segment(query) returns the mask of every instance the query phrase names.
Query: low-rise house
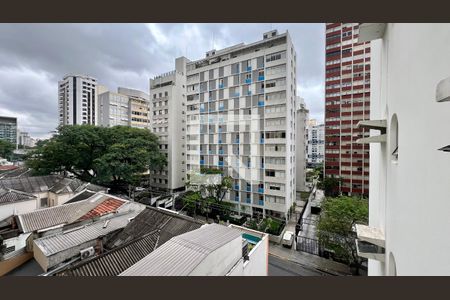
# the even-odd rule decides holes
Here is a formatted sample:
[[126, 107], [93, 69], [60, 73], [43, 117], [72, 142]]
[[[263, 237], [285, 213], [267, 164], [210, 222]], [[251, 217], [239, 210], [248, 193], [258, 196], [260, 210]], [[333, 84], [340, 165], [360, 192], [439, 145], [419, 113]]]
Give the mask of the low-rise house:
[[148, 207], [141, 212], [121, 231], [112, 237], [104, 245], [104, 250], [110, 250], [89, 260], [77, 262], [55, 274], [57, 276], [116, 276], [130, 267], [175, 236], [200, 228], [204, 223], [186, 216], [180, 215], [175, 212], [159, 208]]
[[[96, 252], [102, 251], [102, 245], [108, 235], [126, 226], [138, 213], [146, 207], [140, 204], [134, 203], [132, 208], [125, 212], [110, 216], [92, 223], [83, 225], [65, 230], [57, 234], [42, 237], [33, 241], [33, 247], [34, 257], [41, 267], [45, 271], [73, 258], [81, 255], [82, 258], [94, 256]], [[97, 213], [96, 210], [102, 208], [97, 208], [90, 211], [85, 217], [88, 218]]]
[[32, 194], [11, 189], [7, 188], [0, 188], [0, 220], [3, 220], [9, 217], [20, 213], [24, 213], [32, 211], [36, 209], [36, 205], [37, 197]]
[[63, 204], [76, 194], [86, 189], [93, 191], [107, 191], [106, 188], [92, 184], [73, 178], [66, 178], [56, 175], [50, 175], [46, 176], [35, 176], [4, 179], [0, 180], [0, 188], [7, 189], [14, 189], [14, 190], [31, 194], [36, 197], [35, 206], [30, 211], [37, 209], [59, 205]]
[[244, 276], [266, 276], [268, 269], [268, 235], [236, 226], [226, 226], [215, 224], [208, 224], [200, 228], [172, 238], [163, 245], [123, 272], [118, 276]]

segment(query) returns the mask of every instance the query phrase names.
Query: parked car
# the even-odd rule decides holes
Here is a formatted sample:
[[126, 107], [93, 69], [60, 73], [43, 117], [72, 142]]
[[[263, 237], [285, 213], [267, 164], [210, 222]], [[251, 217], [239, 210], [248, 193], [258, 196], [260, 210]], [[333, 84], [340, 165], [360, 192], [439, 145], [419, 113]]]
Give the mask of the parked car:
[[294, 233], [290, 231], [286, 231], [283, 236], [282, 243], [283, 246], [285, 247], [292, 248], [293, 243], [294, 239]]

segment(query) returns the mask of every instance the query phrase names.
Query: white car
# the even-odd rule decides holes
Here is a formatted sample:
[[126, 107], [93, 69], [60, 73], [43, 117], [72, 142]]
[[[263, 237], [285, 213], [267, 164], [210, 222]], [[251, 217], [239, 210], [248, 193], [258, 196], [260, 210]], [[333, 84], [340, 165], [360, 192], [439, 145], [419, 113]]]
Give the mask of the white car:
[[285, 247], [292, 248], [294, 237], [294, 233], [290, 231], [286, 231], [283, 236], [282, 243], [283, 246]]

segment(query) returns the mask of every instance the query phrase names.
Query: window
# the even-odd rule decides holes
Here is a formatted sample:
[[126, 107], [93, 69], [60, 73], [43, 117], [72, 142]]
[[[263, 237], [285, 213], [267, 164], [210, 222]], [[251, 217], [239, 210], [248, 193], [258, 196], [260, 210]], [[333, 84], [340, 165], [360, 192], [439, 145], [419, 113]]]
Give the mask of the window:
[[398, 141], [398, 122], [397, 115], [393, 114], [391, 121], [390, 128], [390, 149], [392, 160], [394, 162], [398, 161], [398, 152], [399, 148]]
[[40, 206], [43, 207], [47, 207], [48, 205], [48, 198], [41, 198], [40, 201]]

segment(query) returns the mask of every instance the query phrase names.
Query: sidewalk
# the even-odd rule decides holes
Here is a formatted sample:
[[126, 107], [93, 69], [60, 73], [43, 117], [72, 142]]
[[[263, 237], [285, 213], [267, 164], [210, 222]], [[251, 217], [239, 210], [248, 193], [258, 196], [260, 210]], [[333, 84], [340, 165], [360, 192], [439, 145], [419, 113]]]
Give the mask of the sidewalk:
[[270, 243], [269, 248], [269, 254], [307, 267], [316, 269], [320, 271], [328, 273], [332, 275], [339, 276], [347, 276], [351, 275], [350, 268], [346, 265], [327, 259], [318, 256], [303, 252], [297, 251], [292, 249], [284, 248], [283, 246], [272, 243]]

